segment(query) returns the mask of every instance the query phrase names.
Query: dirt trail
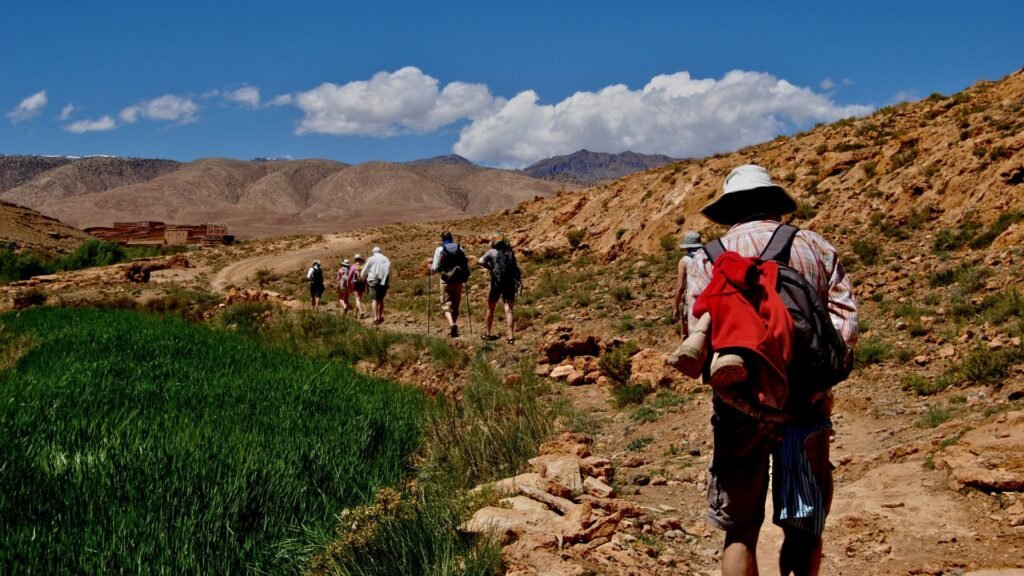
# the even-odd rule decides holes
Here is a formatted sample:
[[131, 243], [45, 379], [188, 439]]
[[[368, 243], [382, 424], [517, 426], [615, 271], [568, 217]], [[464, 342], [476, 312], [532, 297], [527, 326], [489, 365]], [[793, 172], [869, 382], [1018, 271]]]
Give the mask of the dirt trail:
[[324, 241], [298, 250], [263, 255], [242, 259], [227, 266], [216, 273], [211, 282], [211, 288], [215, 291], [223, 291], [230, 285], [242, 286], [249, 282], [249, 278], [259, 269], [266, 269], [279, 274], [287, 274], [306, 267], [315, 259], [323, 260], [325, 271], [333, 270], [334, 260], [338, 259], [341, 254], [361, 249], [368, 244], [369, 240], [349, 235], [335, 234], [324, 236]]

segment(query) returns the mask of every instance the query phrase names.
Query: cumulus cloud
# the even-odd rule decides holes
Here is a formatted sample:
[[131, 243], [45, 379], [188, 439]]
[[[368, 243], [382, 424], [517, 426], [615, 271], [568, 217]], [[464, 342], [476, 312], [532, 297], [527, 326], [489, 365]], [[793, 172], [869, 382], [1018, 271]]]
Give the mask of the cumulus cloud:
[[45, 89], [23, 99], [18, 105], [7, 113], [6, 116], [14, 124], [29, 120], [37, 116], [48, 103], [48, 97]]
[[835, 88], [837, 84], [829, 77], [827, 77], [819, 83], [819, 86], [822, 90], [829, 91]]
[[223, 93], [224, 100], [230, 102], [238, 103], [253, 109], [258, 108], [261, 102], [260, 89], [253, 86], [244, 86], [235, 90], [227, 91]]
[[340, 135], [362, 135], [385, 137], [406, 133], [427, 133], [460, 120], [481, 117], [504, 105], [504, 101], [493, 97], [486, 85], [460, 82], [452, 82], [441, 88], [438, 80], [413, 67], [406, 67], [393, 72], [378, 72], [370, 80], [350, 82], [342, 85], [326, 83], [307, 91], [293, 95], [291, 101], [305, 113], [296, 130], [297, 134], [316, 133]]
[[633, 90], [623, 85], [609, 86], [597, 92], [579, 92], [555, 104], [540, 104], [537, 92], [524, 91], [464, 127], [452, 150], [472, 160], [512, 166], [521, 166], [543, 158], [584, 148], [599, 151], [617, 152], [628, 150], [645, 153], [662, 153], [680, 157], [694, 157], [738, 148], [770, 139], [792, 127], [866, 114], [873, 109], [868, 106], [835, 104], [828, 96], [765, 73], [732, 70], [720, 79], [694, 79], [686, 72], [655, 76], [643, 89]]
[[69, 124], [64, 127], [66, 131], [78, 134], [90, 132], [95, 132], [110, 131], [116, 129], [118, 126], [114, 118], [108, 115], [105, 115], [97, 119], [89, 119], [77, 121]]
[[198, 120], [199, 105], [191, 99], [169, 94], [148, 100], [144, 100], [134, 105], [124, 108], [119, 114], [120, 120], [125, 123], [133, 123], [141, 119], [175, 122], [181, 124], [191, 123]]
[[920, 100], [921, 98], [917, 91], [912, 89], [910, 90], [901, 90], [896, 93], [891, 100], [891, 103], [895, 104]]
[[63, 107], [59, 116], [59, 121], [64, 121], [70, 118], [74, 112], [78, 109], [73, 103], [69, 103]]
[[273, 98], [268, 102], [268, 106], [283, 106], [291, 104], [293, 101], [293, 96], [290, 94], [281, 94]]

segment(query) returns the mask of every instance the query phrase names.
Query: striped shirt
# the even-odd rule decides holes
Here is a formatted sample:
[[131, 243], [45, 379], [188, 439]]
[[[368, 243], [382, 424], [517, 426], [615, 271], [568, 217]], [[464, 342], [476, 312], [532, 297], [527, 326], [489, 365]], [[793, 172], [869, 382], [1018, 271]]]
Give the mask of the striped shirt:
[[[827, 305], [832, 322], [851, 351], [856, 343], [858, 332], [857, 306], [852, 291], [852, 286], [841, 263], [836, 249], [819, 235], [807, 230], [800, 230], [793, 241], [789, 265], [803, 275], [817, 290], [819, 295]], [[766, 247], [779, 223], [768, 219], [736, 224], [720, 239], [727, 250], [734, 251], [745, 257], [758, 257]], [[689, 328], [693, 330], [697, 321], [691, 313], [698, 295], [710, 284], [713, 266], [702, 249], [693, 254], [687, 269], [686, 303]]]

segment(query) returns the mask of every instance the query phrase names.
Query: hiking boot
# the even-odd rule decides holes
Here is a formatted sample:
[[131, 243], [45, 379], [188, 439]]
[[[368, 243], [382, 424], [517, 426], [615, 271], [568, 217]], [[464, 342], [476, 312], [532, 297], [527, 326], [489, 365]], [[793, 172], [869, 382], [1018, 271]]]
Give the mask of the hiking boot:
[[666, 358], [666, 364], [672, 366], [688, 377], [695, 378], [699, 376], [705, 362], [707, 353], [707, 333], [710, 328], [710, 315], [705, 313], [698, 321], [692, 334], [687, 337], [675, 351]]
[[450, 328], [450, 336], [451, 338], [455, 338], [459, 336], [459, 332], [458, 327], [457, 325], [452, 325]]
[[705, 333], [694, 333], [685, 339], [676, 350], [666, 358], [665, 363], [675, 368], [689, 378], [696, 378], [700, 375], [707, 356], [706, 337]]
[[710, 370], [711, 376], [709, 384], [713, 387], [724, 387], [747, 380], [748, 374], [743, 358], [739, 355], [726, 353], [715, 353], [713, 357]]

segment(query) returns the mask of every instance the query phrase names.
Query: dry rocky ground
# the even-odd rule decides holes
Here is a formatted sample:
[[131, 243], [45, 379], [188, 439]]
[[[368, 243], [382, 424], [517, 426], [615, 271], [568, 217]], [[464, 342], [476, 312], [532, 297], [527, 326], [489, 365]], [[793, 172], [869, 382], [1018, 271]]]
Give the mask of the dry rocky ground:
[[[509, 574], [715, 574], [722, 536], [704, 525], [706, 471], [710, 456], [710, 389], [664, 368], [663, 356], [676, 342], [678, 327], [670, 322], [675, 263], [674, 241], [686, 227], [721, 233], [696, 214], [699, 206], [715, 195], [728, 168], [750, 160], [766, 164], [802, 202], [794, 222], [819, 230], [840, 249], [854, 283], [862, 318], [857, 370], [837, 390], [832, 460], [836, 468], [836, 500], [825, 531], [824, 574], [970, 574], [985, 569], [1024, 570], [1024, 261], [1022, 209], [1024, 193], [1024, 74], [1019, 72], [998, 83], [980, 83], [959, 96], [936, 97], [717, 158], [678, 163], [604, 186], [521, 205], [518, 209], [473, 219], [427, 225], [389, 226], [347, 235], [267, 240], [189, 254], [190, 268], [155, 271], [146, 285], [127, 282], [123, 267], [78, 272], [33, 282], [54, 300], [122, 296], [144, 299], [184, 290], [219, 290], [224, 300], [272, 298], [298, 308], [308, 302], [301, 274], [315, 256], [330, 270], [342, 259], [379, 243], [395, 262], [396, 280], [389, 296], [388, 329], [420, 332], [425, 328], [427, 281], [423, 266], [441, 229], [451, 227], [473, 257], [482, 253], [491, 230], [508, 230], [520, 254], [527, 284], [516, 311], [522, 331], [507, 356], [530, 358], [552, 385], [552, 397], [569, 400], [574, 409], [563, 428], [516, 477], [479, 488], [494, 493], [496, 505], [483, 509], [463, 526], [466, 531], [493, 531], [502, 539]], [[633, 341], [630, 382], [647, 388], [639, 404], [613, 405], [615, 385], [600, 369], [601, 357]], [[387, 368], [387, 375], [456, 395], [461, 374], [431, 374], [422, 361]], [[479, 341], [485, 282], [481, 273], [473, 283], [474, 334], [455, 343], [467, 351], [505, 346]], [[780, 531], [768, 525], [762, 533], [761, 569], [771, 574]], [[32, 287], [30, 283], [3, 289], [3, 305]], [[324, 313], [338, 313], [332, 295]]]

